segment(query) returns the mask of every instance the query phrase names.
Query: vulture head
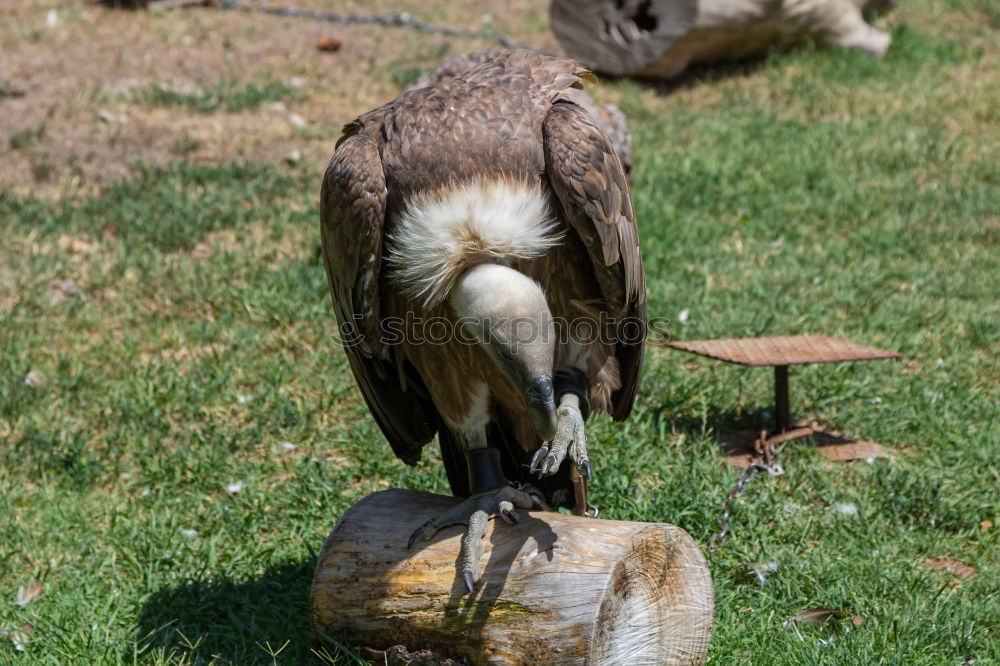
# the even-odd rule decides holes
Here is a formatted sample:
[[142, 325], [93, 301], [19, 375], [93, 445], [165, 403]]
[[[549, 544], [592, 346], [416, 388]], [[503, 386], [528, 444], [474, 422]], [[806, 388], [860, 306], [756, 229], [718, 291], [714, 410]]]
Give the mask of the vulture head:
[[486, 262], [467, 270], [457, 281], [447, 299], [465, 333], [485, 349], [501, 373], [509, 380], [524, 402], [539, 437], [544, 440], [552, 439], [556, 430], [556, 409], [552, 378], [555, 346], [555, 332], [552, 317], [542, 289], [538, 283], [519, 272], [500, 264]]

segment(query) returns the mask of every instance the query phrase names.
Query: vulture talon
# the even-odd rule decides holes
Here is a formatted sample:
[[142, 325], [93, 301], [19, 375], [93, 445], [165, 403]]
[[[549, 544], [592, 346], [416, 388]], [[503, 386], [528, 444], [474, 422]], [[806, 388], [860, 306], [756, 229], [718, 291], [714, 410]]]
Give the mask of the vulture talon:
[[408, 549], [419, 540], [426, 541], [432, 539], [442, 528], [454, 525], [467, 525], [461, 540], [461, 546], [457, 572], [470, 595], [480, 577], [480, 561], [483, 549], [483, 539], [486, 533], [489, 519], [498, 515], [506, 522], [516, 526], [520, 519], [515, 508], [532, 509], [536, 502], [529, 494], [511, 486], [503, 486], [494, 490], [476, 494], [453, 506], [440, 515], [428, 521], [414, 531], [408, 542]]
[[541, 463], [548, 454], [549, 450], [546, 442], [535, 452], [530, 465], [529, 472], [533, 474], [543, 475], [541, 468]]
[[423, 540], [429, 540], [435, 535], [439, 528], [425, 536], [424, 533], [434, 525], [434, 519], [427, 521], [422, 525], [411, 533], [407, 543], [407, 550], [412, 549], [414, 543], [423, 536]]
[[557, 426], [556, 433], [551, 441], [544, 443], [535, 453], [532, 460], [531, 471], [541, 477], [548, 476], [557, 473], [567, 455], [589, 481], [591, 473], [586, 445], [585, 423], [579, 407], [579, 397], [572, 393], [562, 395], [557, 413]]

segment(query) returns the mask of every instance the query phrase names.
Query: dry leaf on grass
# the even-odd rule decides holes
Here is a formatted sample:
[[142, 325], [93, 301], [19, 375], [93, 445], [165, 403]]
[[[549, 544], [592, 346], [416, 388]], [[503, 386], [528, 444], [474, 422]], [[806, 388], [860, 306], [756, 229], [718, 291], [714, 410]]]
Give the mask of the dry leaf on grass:
[[123, 114], [115, 114], [106, 109], [101, 109], [98, 113], [98, 118], [103, 122], [110, 125], [120, 125], [127, 122], [127, 116]]
[[39, 388], [45, 385], [45, 378], [43, 374], [36, 370], [32, 370], [24, 377], [24, 384], [32, 388]]
[[9, 638], [14, 646], [15, 650], [23, 652], [35, 628], [30, 624], [25, 622], [19, 625], [16, 629], [10, 630], [0, 630], [0, 639], [5, 638]]
[[825, 606], [818, 606], [801, 611], [791, 618], [783, 623], [783, 628], [788, 629], [795, 623], [817, 626], [826, 624], [840, 619], [849, 618], [854, 626], [859, 626], [865, 621], [861, 616], [852, 614], [842, 609], [836, 609]]
[[33, 580], [32, 582], [19, 588], [15, 602], [19, 606], [26, 606], [42, 595], [44, 587], [41, 581], [37, 580]]
[[90, 251], [95, 245], [93, 242], [85, 238], [76, 238], [63, 234], [58, 237], [57, 244], [61, 249], [68, 250], [75, 253], [81, 253]]
[[78, 296], [80, 292], [78, 287], [74, 280], [70, 279], [66, 280], [53, 280], [50, 284], [50, 289], [53, 294], [53, 302], [61, 302], [72, 298]]
[[858, 515], [858, 507], [852, 503], [842, 503], [838, 502], [833, 504], [831, 507], [831, 511], [838, 514], [851, 517]]
[[918, 566], [922, 569], [927, 570], [937, 570], [945, 572], [961, 580], [971, 578], [977, 575], [976, 569], [969, 565], [953, 558], [947, 557], [942, 558], [928, 558]]
[[789, 620], [784, 623], [785, 628], [791, 623], [795, 622], [812, 625], [819, 625], [847, 616], [843, 610], [830, 608], [825, 606], [817, 606], [817, 607], [806, 609], [799, 612]]

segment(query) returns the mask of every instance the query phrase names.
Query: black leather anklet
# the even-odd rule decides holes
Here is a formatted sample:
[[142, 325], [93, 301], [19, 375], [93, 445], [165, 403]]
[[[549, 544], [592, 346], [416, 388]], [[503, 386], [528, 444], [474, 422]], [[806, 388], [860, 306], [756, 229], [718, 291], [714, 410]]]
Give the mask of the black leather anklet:
[[476, 494], [487, 492], [509, 485], [509, 483], [502, 470], [500, 460], [500, 451], [492, 447], [468, 449], [471, 477], [471, 493]]
[[590, 409], [589, 398], [589, 382], [585, 374], [578, 369], [574, 368], [569, 370], [562, 370], [556, 373], [554, 379], [555, 396], [557, 409], [562, 396], [567, 393], [571, 393], [577, 395], [579, 399], [579, 409], [585, 422], [589, 416]]

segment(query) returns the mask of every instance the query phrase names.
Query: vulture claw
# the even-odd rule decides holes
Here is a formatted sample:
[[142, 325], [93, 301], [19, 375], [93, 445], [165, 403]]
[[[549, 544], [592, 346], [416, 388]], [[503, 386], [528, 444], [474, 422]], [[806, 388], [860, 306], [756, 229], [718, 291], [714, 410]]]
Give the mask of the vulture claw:
[[531, 473], [537, 473], [541, 476], [543, 473], [541, 467], [542, 462], [549, 452], [548, 442], [546, 442], [536, 451], [532, 459], [529, 471]]
[[501, 515], [508, 524], [515, 525], [519, 524], [519, 516], [514, 510], [510, 509], [505, 509], [501, 511]]
[[554, 474], [558, 471], [567, 456], [567, 454], [588, 481], [592, 475], [587, 452], [587, 440], [584, 420], [578, 405], [580, 399], [574, 394], [568, 393], [562, 396], [557, 413], [557, 430], [552, 440], [544, 443], [534, 454], [529, 471], [542, 477]]
[[483, 549], [483, 538], [486, 534], [489, 518], [499, 515], [506, 523], [516, 525], [520, 520], [515, 508], [530, 509], [534, 507], [535, 501], [531, 496], [519, 489], [509, 486], [504, 486], [495, 490], [477, 494], [453, 506], [440, 515], [427, 521], [413, 532], [409, 538], [407, 548], [411, 549], [416, 542], [430, 540], [443, 528], [454, 525], [465, 525], [466, 529], [462, 537], [458, 569], [458, 575], [467, 591], [471, 594], [480, 577], [480, 561]]
[[[411, 533], [407, 543], [407, 550], [412, 549], [413, 544], [430, 528], [431, 528], [434, 522], [433, 519], [426, 522]], [[433, 532], [424, 537], [424, 540], [428, 540], [434, 536], [438, 530], [434, 528]]]

